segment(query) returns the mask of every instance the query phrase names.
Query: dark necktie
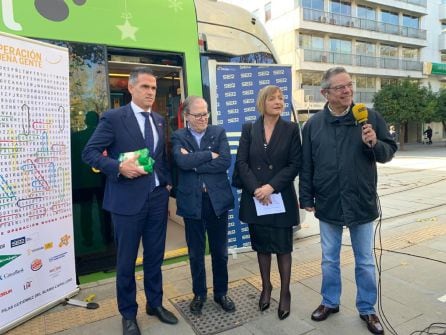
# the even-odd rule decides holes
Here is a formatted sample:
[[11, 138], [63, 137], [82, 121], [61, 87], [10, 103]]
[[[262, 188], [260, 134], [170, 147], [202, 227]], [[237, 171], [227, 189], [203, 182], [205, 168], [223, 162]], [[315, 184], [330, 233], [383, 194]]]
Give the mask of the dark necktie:
[[[154, 158], [153, 150], [154, 152], [154, 138], [152, 128], [150, 121], [150, 119], [152, 116], [150, 112], [142, 112], [142, 114], [145, 118], [144, 129], [145, 142], [147, 147], [149, 150], [149, 155]], [[149, 189], [151, 193], [155, 188], [155, 178], [154, 173], [150, 173], [149, 176]]]
[[145, 118], [144, 131], [145, 129], [145, 142], [149, 150], [149, 154], [153, 157], [154, 147], [154, 138], [151, 123], [150, 124], [151, 113], [149, 112], [142, 112], [142, 114]]

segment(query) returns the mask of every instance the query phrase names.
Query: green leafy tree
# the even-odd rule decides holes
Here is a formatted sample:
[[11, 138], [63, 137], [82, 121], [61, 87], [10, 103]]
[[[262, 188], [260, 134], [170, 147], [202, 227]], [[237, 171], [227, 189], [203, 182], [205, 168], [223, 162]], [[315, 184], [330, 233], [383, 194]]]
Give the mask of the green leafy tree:
[[435, 113], [433, 119], [433, 121], [442, 122], [443, 126], [443, 127], [446, 131], [446, 89], [441, 89], [438, 94], [438, 105]]
[[405, 129], [408, 122], [423, 122], [431, 120], [437, 107], [437, 100], [435, 95], [432, 91], [430, 87], [423, 87], [413, 80], [407, 78], [395, 84], [383, 86], [380, 91], [375, 94], [373, 101], [375, 109], [380, 112], [387, 122], [397, 125], [400, 141], [400, 149], [404, 150]]

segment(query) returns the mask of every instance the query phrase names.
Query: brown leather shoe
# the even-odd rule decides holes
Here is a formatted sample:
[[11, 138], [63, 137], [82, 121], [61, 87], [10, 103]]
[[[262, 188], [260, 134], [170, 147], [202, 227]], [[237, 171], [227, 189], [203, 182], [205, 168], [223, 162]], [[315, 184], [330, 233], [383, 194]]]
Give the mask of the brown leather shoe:
[[326, 319], [330, 314], [339, 312], [339, 306], [338, 306], [334, 308], [327, 307], [323, 305], [321, 305], [312, 313], [311, 318], [312, 320], [317, 321], [322, 321]]
[[375, 314], [370, 314], [368, 315], [359, 315], [361, 316], [359, 317], [367, 323], [367, 327], [370, 332], [374, 334], [384, 334], [384, 331], [379, 319], [377, 315]]

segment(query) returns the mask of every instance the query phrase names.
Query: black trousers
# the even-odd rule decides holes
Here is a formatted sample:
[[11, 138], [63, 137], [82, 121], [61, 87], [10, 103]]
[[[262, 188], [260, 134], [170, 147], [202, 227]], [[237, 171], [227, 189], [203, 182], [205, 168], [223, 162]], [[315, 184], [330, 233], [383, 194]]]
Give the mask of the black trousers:
[[206, 297], [207, 293], [205, 261], [206, 233], [207, 232], [212, 262], [213, 283], [214, 297], [220, 297], [227, 294], [228, 288], [228, 272], [227, 268], [228, 256], [228, 211], [219, 216], [216, 216], [208, 194], [203, 191], [202, 200], [202, 214], [200, 220], [184, 218], [187, 245], [189, 250], [190, 266], [193, 284], [193, 293], [198, 296]]

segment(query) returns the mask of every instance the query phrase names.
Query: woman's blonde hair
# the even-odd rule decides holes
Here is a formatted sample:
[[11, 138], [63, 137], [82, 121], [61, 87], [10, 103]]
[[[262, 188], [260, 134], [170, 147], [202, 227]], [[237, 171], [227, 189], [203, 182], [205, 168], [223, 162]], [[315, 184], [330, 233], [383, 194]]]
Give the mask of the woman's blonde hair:
[[262, 116], [264, 115], [266, 107], [265, 106], [266, 101], [268, 97], [276, 93], [276, 92], [280, 92], [281, 96], [283, 93], [281, 89], [277, 86], [273, 85], [269, 85], [264, 87], [258, 93], [256, 105], [257, 109]]

